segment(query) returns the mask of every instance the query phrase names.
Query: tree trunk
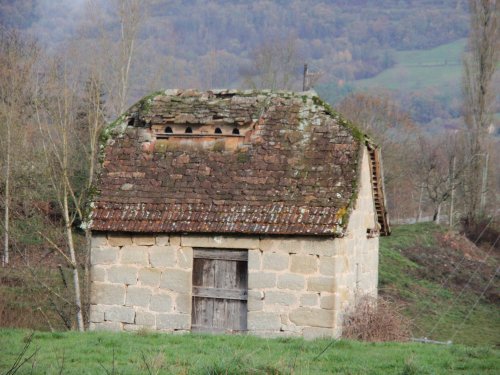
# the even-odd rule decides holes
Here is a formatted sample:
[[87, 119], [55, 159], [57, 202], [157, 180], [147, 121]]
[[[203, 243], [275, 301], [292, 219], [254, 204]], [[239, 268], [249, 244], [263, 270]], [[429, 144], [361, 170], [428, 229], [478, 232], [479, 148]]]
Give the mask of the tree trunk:
[[9, 264], [9, 236], [10, 206], [10, 179], [11, 157], [11, 126], [9, 121], [7, 121], [7, 139], [6, 162], [5, 185], [5, 189], [4, 228], [4, 247], [2, 257], [2, 266], [4, 267]]
[[416, 222], [420, 222], [422, 218], [422, 205], [423, 199], [424, 187], [422, 186], [420, 190], [419, 202], [418, 207], [418, 214]]
[[487, 151], [485, 154], [485, 160], [483, 165], [482, 178], [481, 192], [480, 203], [480, 214], [483, 215], [485, 214], [486, 201], [487, 191], [488, 167], [489, 161], [489, 154]]
[[66, 230], [66, 235], [68, 243], [68, 247], [70, 254], [71, 265], [73, 269], [73, 278], [75, 294], [75, 303], [77, 310], [77, 322], [78, 330], [82, 332], [84, 331], [84, 323], [83, 319], [82, 310], [80, 287], [78, 268], [78, 264], [77, 264], [73, 238], [71, 223], [69, 216], [69, 210], [67, 194], [67, 189], [64, 185], [63, 192], [63, 212]]
[[440, 220], [441, 203], [439, 203], [436, 208], [433, 217], [433, 222], [437, 224], [439, 224]]

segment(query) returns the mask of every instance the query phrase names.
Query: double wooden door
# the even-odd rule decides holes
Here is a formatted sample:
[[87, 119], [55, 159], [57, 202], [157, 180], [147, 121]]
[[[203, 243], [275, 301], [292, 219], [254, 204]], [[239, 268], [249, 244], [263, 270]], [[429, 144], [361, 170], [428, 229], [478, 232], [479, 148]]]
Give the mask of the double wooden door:
[[247, 276], [248, 252], [244, 250], [194, 249], [193, 274], [193, 287], [192, 330], [206, 332], [236, 332], [247, 331]]

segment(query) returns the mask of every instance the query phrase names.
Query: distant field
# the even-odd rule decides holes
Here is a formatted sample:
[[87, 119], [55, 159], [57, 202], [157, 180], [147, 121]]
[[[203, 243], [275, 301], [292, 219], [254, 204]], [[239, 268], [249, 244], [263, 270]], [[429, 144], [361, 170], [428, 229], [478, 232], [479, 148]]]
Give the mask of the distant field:
[[[287, 338], [275, 339], [264, 339], [251, 336], [221, 336], [156, 334], [144, 332], [134, 333], [110, 333], [92, 332], [88, 333], [68, 332], [63, 333], [37, 332], [27, 355], [39, 348], [38, 352], [17, 374], [39, 373], [56, 374], [201, 374], [207, 375], [226, 374], [236, 375], [251, 374], [294, 375], [303, 374], [448, 374], [496, 374], [500, 364], [500, 351], [491, 347], [472, 347], [409, 343], [368, 343], [324, 340], [308, 341]], [[29, 331], [0, 329], [0, 373], [6, 373], [29, 337]]]
[[461, 39], [452, 43], [446, 44], [433, 49], [425, 50], [401, 51], [396, 53], [396, 65], [392, 68], [384, 71], [375, 77], [368, 79], [360, 80], [353, 82], [354, 87], [358, 89], [371, 89], [379, 87], [390, 89], [405, 91], [413, 91], [436, 87], [442, 92], [446, 92], [459, 89], [462, 71], [461, 57], [466, 43], [466, 39]]

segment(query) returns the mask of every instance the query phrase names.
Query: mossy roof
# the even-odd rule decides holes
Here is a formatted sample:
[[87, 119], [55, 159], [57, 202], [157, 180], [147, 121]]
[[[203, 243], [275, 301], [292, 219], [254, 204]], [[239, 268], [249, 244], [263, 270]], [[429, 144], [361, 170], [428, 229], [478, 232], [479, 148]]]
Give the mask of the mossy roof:
[[[193, 90], [168, 90], [155, 93], [138, 102], [103, 132], [103, 145], [102, 171], [98, 180], [91, 221], [91, 229], [99, 231], [115, 231], [169, 233], [222, 233], [300, 235], [343, 235], [356, 192], [360, 153], [365, 141], [364, 136], [319, 99], [313, 92], [300, 93], [286, 92], [219, 90], [201, 92]], [[222, 123], [249, 129], [236, 149], [165, 144], [161, 147], [152, 130], [153, 125], [180, 124], [184, 122], [194, 127]]]

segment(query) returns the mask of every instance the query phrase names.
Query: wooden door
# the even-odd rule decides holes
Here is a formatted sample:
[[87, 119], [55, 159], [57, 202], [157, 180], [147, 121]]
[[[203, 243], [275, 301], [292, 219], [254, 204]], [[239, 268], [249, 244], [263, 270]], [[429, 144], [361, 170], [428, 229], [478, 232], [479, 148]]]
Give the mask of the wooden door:
[[247, 274], [248, 252], [243, 250], [194, 249], [193, 278], [192, 330], [207, 332], [237, 332], [246, 331], [247, 327]]

